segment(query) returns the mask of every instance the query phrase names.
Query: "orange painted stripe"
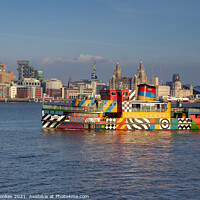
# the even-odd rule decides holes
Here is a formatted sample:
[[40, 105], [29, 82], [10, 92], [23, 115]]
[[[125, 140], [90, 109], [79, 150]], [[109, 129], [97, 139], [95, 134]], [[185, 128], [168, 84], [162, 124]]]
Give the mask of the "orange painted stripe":
[[125, 124], [117, 124], [116, 127], [116, 129], [122, 129], [120, 130], [125, 129], [127, 128]]

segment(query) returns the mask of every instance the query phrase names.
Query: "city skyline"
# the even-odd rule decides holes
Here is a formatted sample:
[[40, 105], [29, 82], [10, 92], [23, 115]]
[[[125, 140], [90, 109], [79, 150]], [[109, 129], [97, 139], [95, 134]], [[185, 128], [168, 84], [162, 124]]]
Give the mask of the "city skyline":
[[17, 75], [17, 60], [29, 60], [31, 65], [39, 69], [43, 70], [46, 78], [54, 77], [60, 79], [64, 85], [68, 81], [70, 74], [73, 80], [84, 79], [90, 79], [93, 62], [97, 60], [97, 75], [99, 79], [107, 82], [112, 74], [116, 63], [118, 60], [122, 70], [122, 75], [131, 77], [135, 75], [141, 58], [142, 60], [149, 80], [152, 76], [160, 76], [160, 67], [162, 71], [162, 78], [164, 82], [171, 80], [173, 74], [179, 73], [182, 82], [194, 85], [199, 85], [198, 74], [200, 71], [200, 42], [199, 38], [200, 32], [199, 22], [200, 16], [198, 9], [200, 2], [196, 0], [188, 1], [158, 1], [154, 0], [150, 1], [88, 1], [64, 1], [60, 0], [56, 1], [49, 0], [39, 1], [26, 1], [22, 0], [16, 1], [10, 1], [0, 0], [1, 5], [3, 9], [0, 14], [1, 26], [0, 36], [1, 46], [0, 62], [5, 63], [10, 71]]

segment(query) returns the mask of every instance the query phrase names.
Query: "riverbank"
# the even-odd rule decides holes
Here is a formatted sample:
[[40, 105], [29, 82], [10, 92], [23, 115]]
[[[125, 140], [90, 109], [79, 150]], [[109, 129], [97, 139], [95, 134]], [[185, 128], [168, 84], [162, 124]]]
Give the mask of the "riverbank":
[[41, 100], [37, 100], [37, 101], [32, 99], [26, 98], [0, 98], [0, 102], [27, 102], [40, 103], [45, 102], [43, 103], [69, 103], [73, 102], [70, 100], [62, 99], [56, 100], [58, 99], [52, 100], [54, 99], [45, 99], [43, 102], [42, 98]]
[[29, 99], [27, 98], [2, 98], [1, 100], [0, 98], [0, 102], [29, 102]]

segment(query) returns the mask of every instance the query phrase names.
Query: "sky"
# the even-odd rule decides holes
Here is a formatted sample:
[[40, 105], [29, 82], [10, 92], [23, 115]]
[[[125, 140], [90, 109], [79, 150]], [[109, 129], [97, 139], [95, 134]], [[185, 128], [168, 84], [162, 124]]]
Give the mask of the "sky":
[[43, 71], [46, 79], [53, 78], [60, 79], [64, 85], [67, 85], [70, 74], [73, 81], [81, 79], [90, 79], [94, 61], [96, 61], [97, 73], [98, 79], [108, 82], [113, 73], [116, 62], [119, 61], [123, 76], [132, 77], [136, 74], [140, 60], [142, 60], [144, 66], [149, 80], [154, 76], [162, 77], [163, 82], [171, 81], [173, 74], [179, 74], [183, 84], [200, 85], [200, 81], [199, 77], [200, 71], [200, 0], [0, 0], [0, 5], [1, 9], [0, 16], [0, 62], [7, 65], [7, 71], [14, 71], [14, 75], [18, 78], [17, 67], [17, 60], [28, 60], [31, 65], [38, 69]]

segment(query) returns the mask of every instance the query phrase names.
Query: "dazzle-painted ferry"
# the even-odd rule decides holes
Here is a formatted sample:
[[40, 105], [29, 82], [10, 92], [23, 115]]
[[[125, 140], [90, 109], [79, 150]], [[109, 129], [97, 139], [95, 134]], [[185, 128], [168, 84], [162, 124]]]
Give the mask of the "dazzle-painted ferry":
[[52, 105], [43, 105], [42, 112], [42, 124], [43, 128], [72, 129], [100, 129], [109, 130], [113, 129], [128, 130], [169, 130], [200, 129], [200, 108], [185, 108], [178, 106], [175, 108], [171, 108], [171, 102], [156, 101], [156, 88], [145, 84], [138, 85], [138, 92], [136, 96], [136, 91], [126, 90], [107, 90], [101, 91], [101, 100], [96, 100], [78, 99], [73, 102], [72, 106]]

